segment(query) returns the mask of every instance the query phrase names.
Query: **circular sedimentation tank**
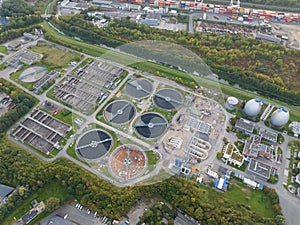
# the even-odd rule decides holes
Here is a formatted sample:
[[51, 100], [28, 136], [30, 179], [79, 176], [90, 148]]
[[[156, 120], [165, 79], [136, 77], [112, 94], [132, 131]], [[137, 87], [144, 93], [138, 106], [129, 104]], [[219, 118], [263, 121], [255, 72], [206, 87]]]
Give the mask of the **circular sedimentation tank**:
[[151, 139], [157, 138], [161, 136], [166, 130], [168, 126], [167, 120], [161, 115], [156, 113], [146, 113], [137, 118], [134, 124], [134, 127], [137, 133], [144, 138]]
[[139, 99], [144, 98], [148, 96], [152, 93], [153, 89], [153, 87], [152, 83], [148, 80], [143, 78], [139, 78], [129, 82], [126, 85], [126, 93], [131, 97]]
[[37, 66], [33, 66], [24, 70], [20, 75], [18, 79], [23, 82], [26, 83], [31, 83], [35, 82], [39, 80], [44, 76], [47, 74], [47, 69], [44, 67]]
[[78, 143], [77, 141], [76, 149], [77, 153], [83, 158], [89, 160], [93, 160], [98, 159], [105, 155], [111, 148], [112, 146], [113, 140], [110, 134], [102, 130], [96, 129], [97, 130], [92, 130], [87, 132], [80, 137]]
[[120, 101], [115, 101], [111, 103], [106, 107], [104, 112], [104, 116], [107, 122], [115, 124], [123, 124], [127, 123], [131, 120], [132, 120], [134, 116], [136, 111], [134, 106], [131, 102], [127, 101], [119, 100]]
[[173, 110], [179, 107], [183, 104], [183, 98], [182, 94], [178, 91], [173, 89], [167, 88], [159, 90], [155, 95], [154, 94], [153, 100], [156, 106], [162, 109], [167, 110]]

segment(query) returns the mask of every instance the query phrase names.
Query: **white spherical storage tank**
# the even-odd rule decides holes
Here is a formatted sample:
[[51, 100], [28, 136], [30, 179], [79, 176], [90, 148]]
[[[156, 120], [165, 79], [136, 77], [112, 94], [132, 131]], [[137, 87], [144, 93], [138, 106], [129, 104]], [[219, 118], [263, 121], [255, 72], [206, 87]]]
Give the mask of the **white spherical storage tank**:
[[250, 117], [254, 117], [258, 115], [260, 113], [261, 109], [261, 108], [263, 104], [262, 100], [258, 99], [252, 99], [250, 100], [245, 104], [244, 111], [245, 114]]
[[272, 113], [271, 119], [270, 121], [273, 126], [280, 127], [285, 125], [289, 120], [290, 114], [289, 116], [289, 111], [287, 109], [283, 108], [280, 108], [278, 109]]

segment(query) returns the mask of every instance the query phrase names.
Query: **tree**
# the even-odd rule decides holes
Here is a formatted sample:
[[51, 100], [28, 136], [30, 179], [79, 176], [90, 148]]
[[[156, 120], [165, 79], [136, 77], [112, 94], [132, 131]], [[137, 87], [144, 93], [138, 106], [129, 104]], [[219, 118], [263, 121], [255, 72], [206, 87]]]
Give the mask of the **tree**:
[[276, 223], [276, 225], [286, 225], [285, 217], [282, 215], [276, 215], [275, 219]]
[[46, 210], [47, 212], [51, 212], [59, 208], [60, 206], [60, 201], [59, 199], [54, 197], [50, 197], [47, 201], [46, 199], [45, 206], [46, 204]]
[[7, 0], [2, 3], [2, 7], [0, 9], [0, 16], [4, 17], [8, 16], [9, 17], [14, 17], [27, 15], [35, 13], [34, 12], [34, 10], [33, 6], [28, 5], [25, 1], [21, 0]]

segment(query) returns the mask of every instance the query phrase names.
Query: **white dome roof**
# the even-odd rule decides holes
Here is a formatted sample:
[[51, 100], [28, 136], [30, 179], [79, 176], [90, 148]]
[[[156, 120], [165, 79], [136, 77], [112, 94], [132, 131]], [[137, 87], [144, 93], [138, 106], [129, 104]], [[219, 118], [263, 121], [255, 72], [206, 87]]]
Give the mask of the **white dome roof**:
[[270, 119], [272, 125], [275, 126], [280, 127], [285, 125], [289, 120], [289, 111], [287, 109], [283, 108], [280, 108], [278, 109], [274, 112], [273, 113], [271, 117], [271, 121]]
[[262, 105], [263, 105], [263, 102], [259, 99], [252, 99], [250, 100], [245, 104], [244, 111], [245, 114], [250, 117], [254, 117], [258, 115], [260, 113]]

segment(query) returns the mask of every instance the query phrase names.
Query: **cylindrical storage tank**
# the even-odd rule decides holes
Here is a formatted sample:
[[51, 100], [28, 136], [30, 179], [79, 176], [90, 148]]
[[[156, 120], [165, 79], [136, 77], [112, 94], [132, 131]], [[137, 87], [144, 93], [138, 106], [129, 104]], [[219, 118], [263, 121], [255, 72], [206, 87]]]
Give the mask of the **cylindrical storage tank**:
[[226, 102], [225, 105], [226, 109], [231, 110], [237, 109], [236, 108], [236, 107], [238, 103], [238, 99], [234, 97], [228, 97]]
[[261, 108], [263, 104], [262, 100], [258, 99], [252, 99], [248, 101], [245, 105], [244, 109], [244, 113], [249, 117], [255, 117], [260, 113], [261, 109]]
[[289, 120], [290, 114], [289, 116], [289, 111], [287, 109], [283, 108], [280, 108], [278, 109], [272, 113], [271, 119], [270, 121], [272, 125], [273, 126], [277, 127], [281, 127], [285, 125]]

